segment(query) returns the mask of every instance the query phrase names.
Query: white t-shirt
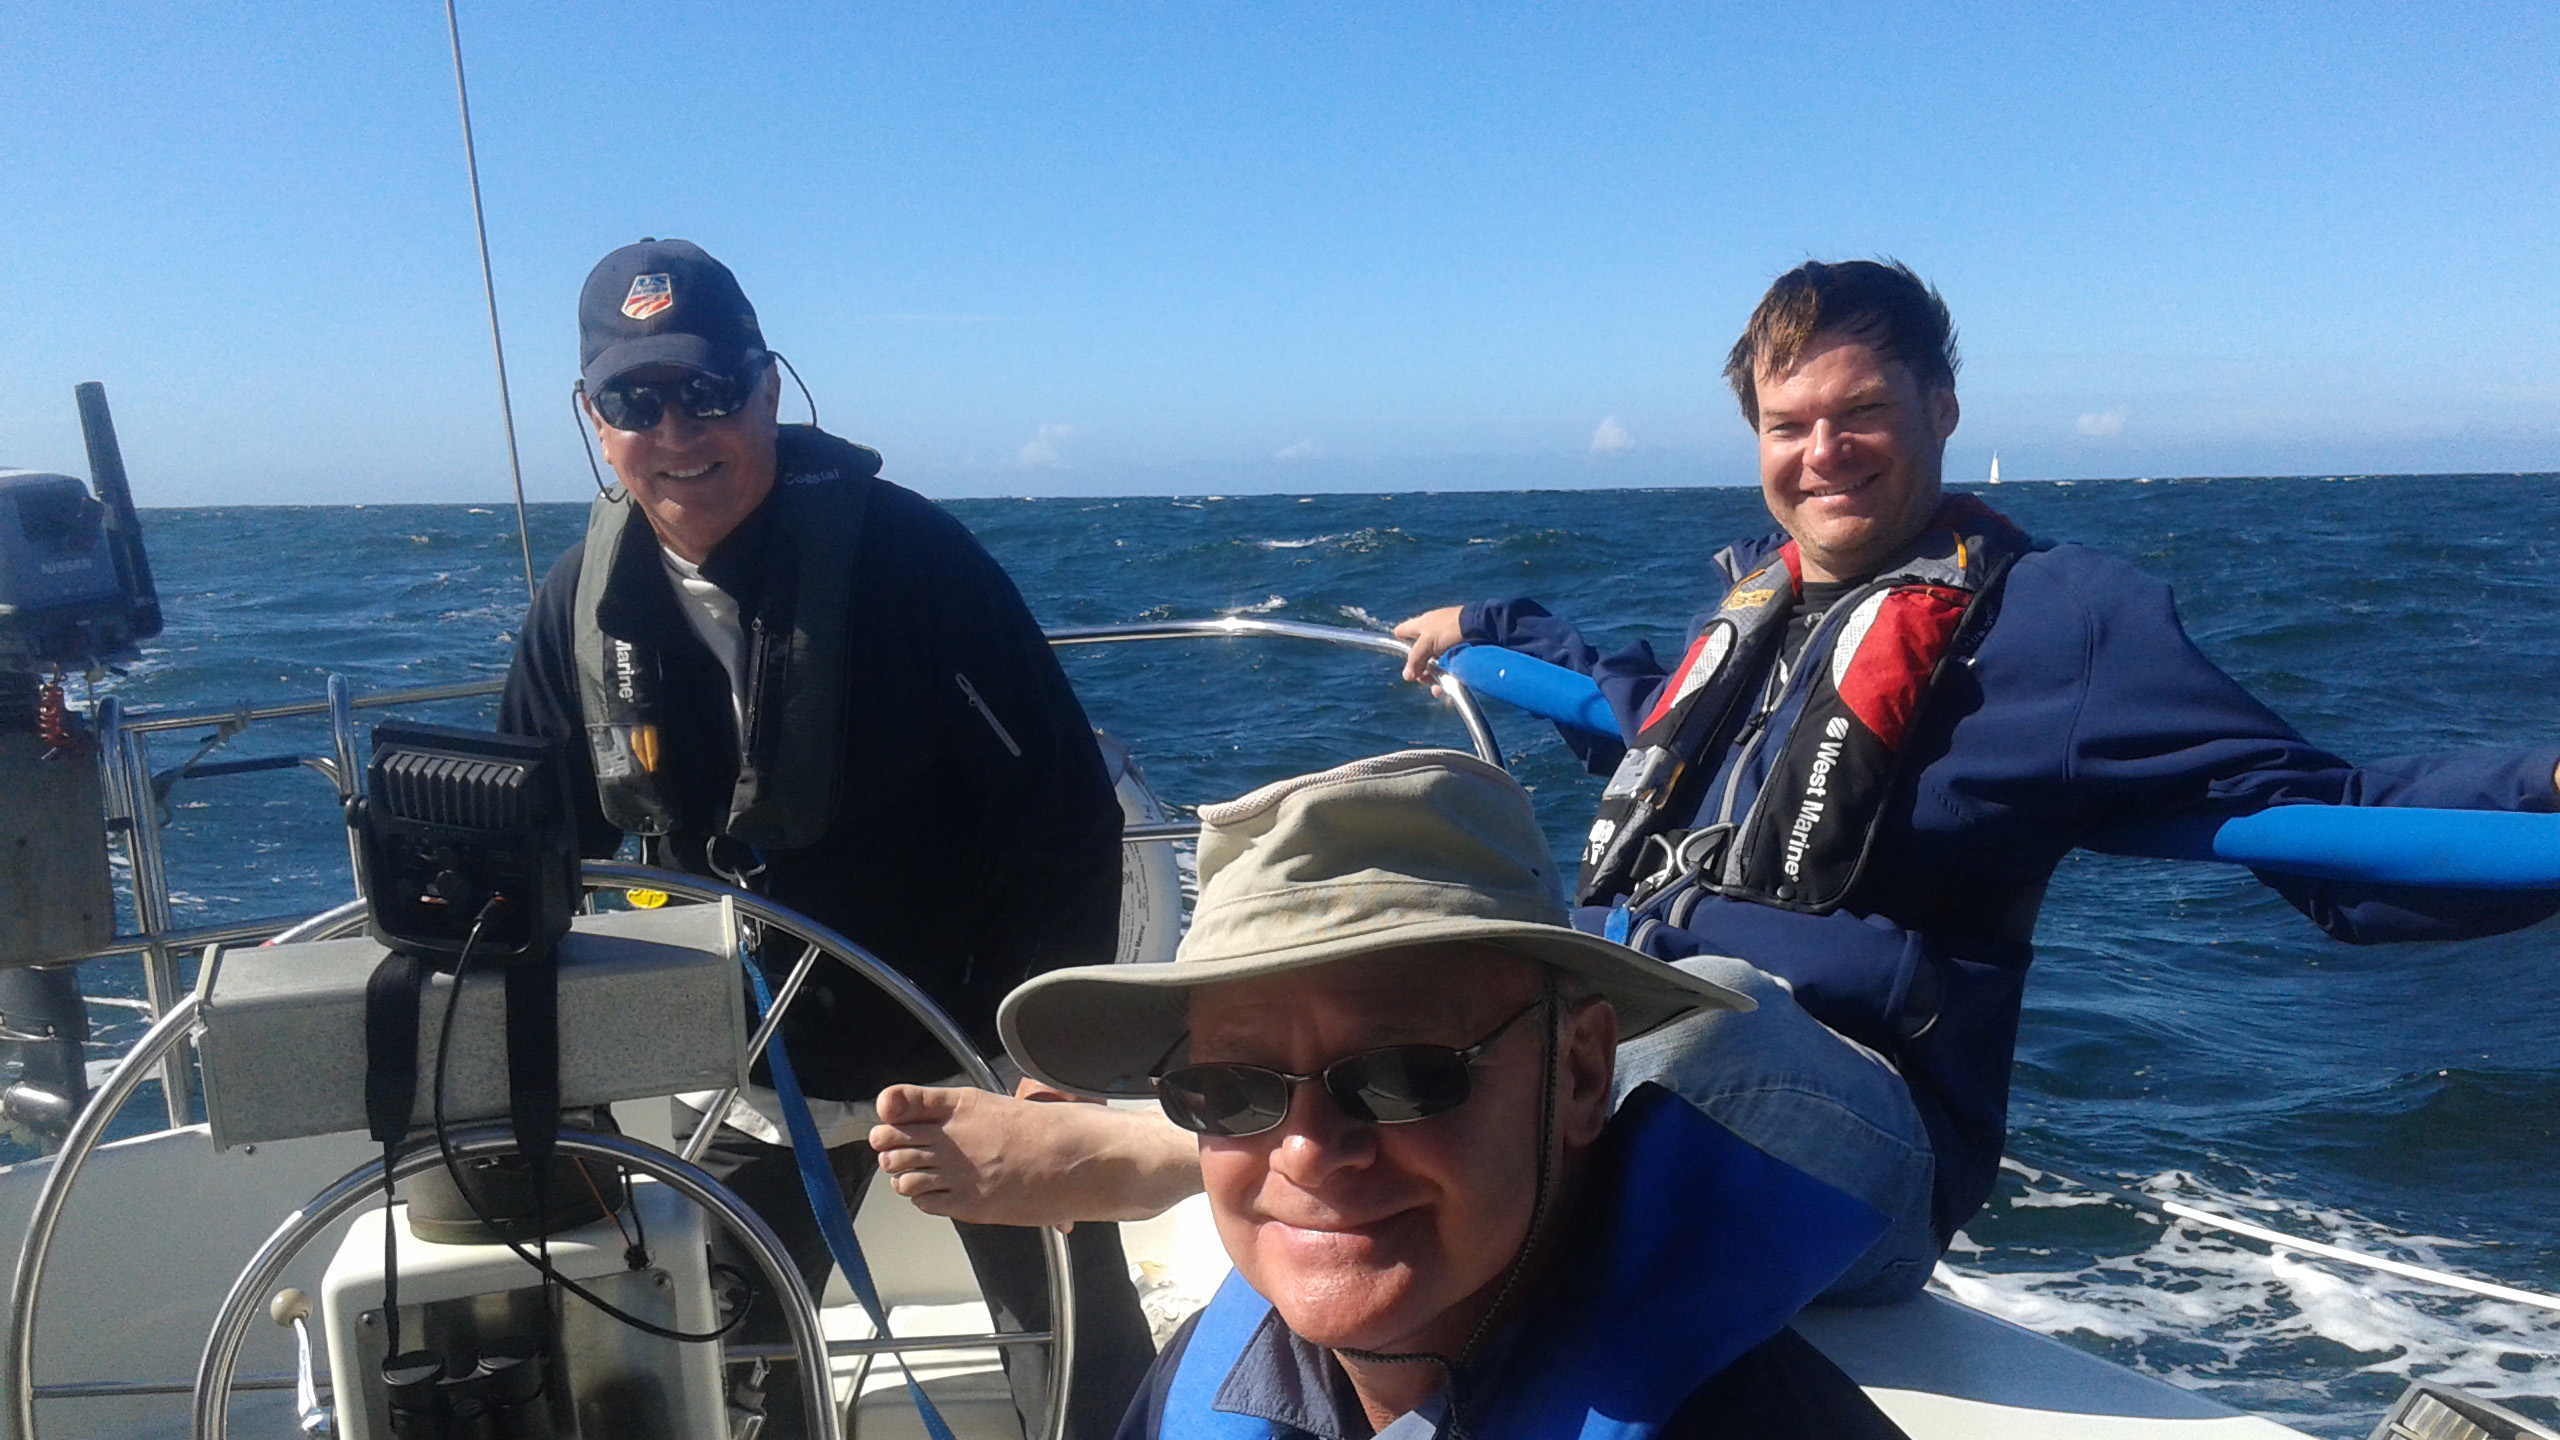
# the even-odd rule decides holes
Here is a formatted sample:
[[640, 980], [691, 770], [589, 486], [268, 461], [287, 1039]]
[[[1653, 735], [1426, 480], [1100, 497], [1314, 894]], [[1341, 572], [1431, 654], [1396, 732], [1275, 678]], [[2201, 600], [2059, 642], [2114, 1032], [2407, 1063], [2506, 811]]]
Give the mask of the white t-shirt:
[[702, 574], [699, 566], [661, 547], [661, 556], [681, 607], [697, 636], [718, 660], [729, 677], [734, 720], [742, 744], [745, 738], [746, 641], [736, 600]]

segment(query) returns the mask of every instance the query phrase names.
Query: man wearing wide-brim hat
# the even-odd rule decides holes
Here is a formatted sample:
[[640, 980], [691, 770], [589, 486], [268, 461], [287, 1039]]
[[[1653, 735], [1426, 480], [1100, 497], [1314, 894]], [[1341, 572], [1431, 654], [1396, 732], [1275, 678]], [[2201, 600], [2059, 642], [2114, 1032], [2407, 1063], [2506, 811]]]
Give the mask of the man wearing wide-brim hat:
[[1898, 1436], [1849, 1379], [1785, 1327], [1789, 1317], [1868, 1246], [1884, 1222], [1873, 1210], [1744, 1144], [1666, 1092], [1642, 1088], [1611, 1114], [1614, 1045], [1699, 1008], [1748, 1008], [1740, 995], [1567, 925], [1556, 872], [1524, 791], [1501, 770], [1457, 751], [1411, 751], [1281, 782], [1201, 812], [1200, 903], [1171, 964], [1069, 967], [1032, 979], [1006, 999], [999, 1025], [1029, 1075], [1085, 1096], [1155, 1096], [1174, 1123], [1198, 1136], [1201, 1181], [1236, 1274], [1162, 1353], [1120, 1433], [1125, 1440], [1192, 1437], [1571, 1436], [1603, 1416], [1624, 1436]]

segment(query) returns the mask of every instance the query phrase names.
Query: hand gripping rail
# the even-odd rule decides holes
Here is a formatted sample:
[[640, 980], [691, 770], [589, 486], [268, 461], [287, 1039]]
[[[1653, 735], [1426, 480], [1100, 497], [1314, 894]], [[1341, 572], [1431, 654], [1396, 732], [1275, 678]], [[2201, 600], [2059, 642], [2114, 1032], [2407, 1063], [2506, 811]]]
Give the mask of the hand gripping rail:
[[[2423, 887], [2479, 889], [2560, 889], [2560, 814], [2288, 804], [2240, 817], [2192, 816], [2116, 825], [2090, 838], [2088, 848], [2112, 854], [2223, 862], [2307, 877]], [[1562, 726], [1624, 743], [1614, 716], [1596, 684], [1578, 672], [1489, 645], [1468, 645], [1443, 654], [1439, 666], [1479, 694], [1504, 701]]]

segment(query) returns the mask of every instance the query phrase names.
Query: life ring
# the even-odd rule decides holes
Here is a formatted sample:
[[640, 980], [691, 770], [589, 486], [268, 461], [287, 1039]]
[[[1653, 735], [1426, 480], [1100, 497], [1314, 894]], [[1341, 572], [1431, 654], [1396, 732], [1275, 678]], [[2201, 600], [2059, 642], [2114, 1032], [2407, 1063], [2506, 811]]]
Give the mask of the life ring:
[[[1173, 840], [1128, 843], [1123, 846], [1123, 880], [1116, 961], [1158, 963], [1173, 960], [1182, 929], [1183, 901], [1180, 869]], [[1095, 733], [1127, 824], [1163, 823], [1176, 817], [1155, 794], [1128, 748], [1106, 732]]]

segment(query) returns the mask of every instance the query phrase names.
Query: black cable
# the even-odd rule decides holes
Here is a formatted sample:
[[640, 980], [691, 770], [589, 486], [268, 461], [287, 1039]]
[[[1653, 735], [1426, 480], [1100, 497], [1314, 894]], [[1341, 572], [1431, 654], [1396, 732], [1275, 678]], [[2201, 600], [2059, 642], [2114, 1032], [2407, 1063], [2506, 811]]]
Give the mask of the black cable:
[[625, 1192], [631, 1199], [633, 1233], [625, 1256], [627, 1267], [634, 1270], [645, 1269], [649, 1263], [649, 1254], [642, 1206], [638, 1202], [636, 1191], [632, 1190], [629, 1172], [618, 1170]]
[[583, 402], [583, 380], [574, 383], [571, 392], [572, 408], [575, 425], [595, 483], [600, 495], [611, 498], [611, 488], [603, 481], [589, 430], [587, 414]]
[[814, 429], [818, 423], [817, 413], [813, 397], [805, 383], [785, 356], [777, 351], [769, 352], [781, 364], [801, 390], [810, 413], [809, 423]]
[[[713, 1343], [729, 1337], [746, 1319], [754, 1294], [727, 1320], [713, 1330], [697, 1333], [673, 1329], [628, 1313], [551, 1267], [546, 1256], [539, 1256], [499, 1230], [464, 1181], [459, 1159], [451, 1147], [445, 1108], [445, 1077], [456, 1015], [481, 924], [476, 921], [456, 965], [452, 992], [440, 1024], [432, 1089], [432, 1128], [446, 1172], [476, 1220], [547, 1281], [582, 1299], [610, 1317], [651, 1336], [686, 1343]], [[534, 1176], [538, 1211], [546, 1191], [542, 1175]], [[499, 900], [496, 896], [483, 909], [482, 920]], [[547, 1252], [547, 1235], [542, 1238]]]
[[383, 1211], [384, 1253], [383, 1259], [384, 1293], [383, 1303], [388, 1357], [401, 1355], [397, 1275], [398, 1275], [396, 1232], [393, 1211], [396, 1201], [396, 1183], [393, 1177], [395, 1159], [403, 1141], [389, 1141], [384, 1146], [383, 1177], [384, 1207]]

